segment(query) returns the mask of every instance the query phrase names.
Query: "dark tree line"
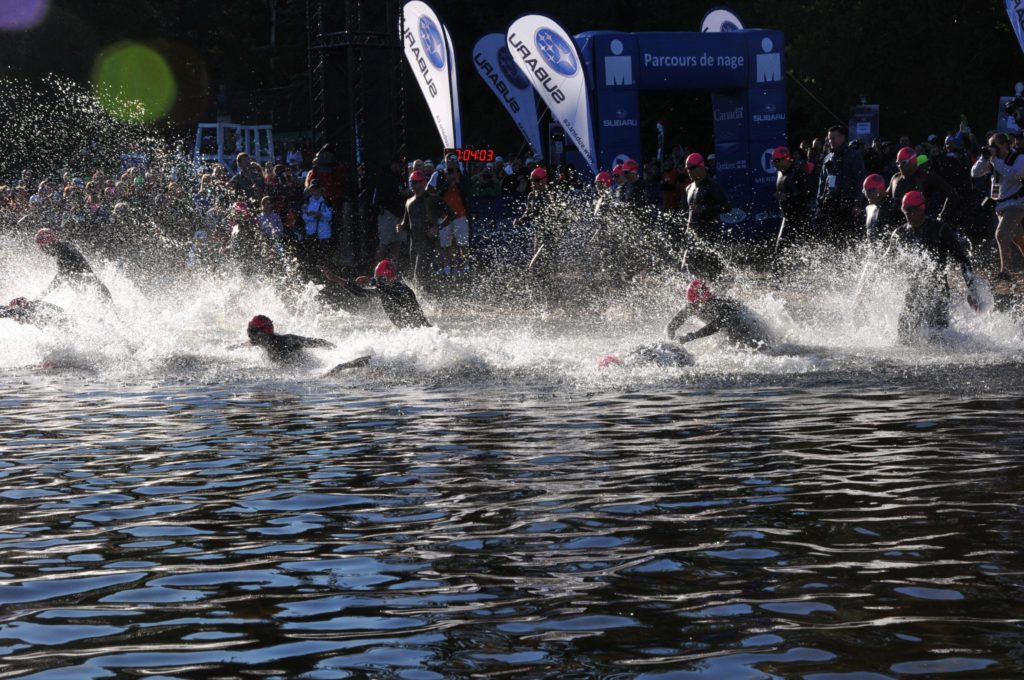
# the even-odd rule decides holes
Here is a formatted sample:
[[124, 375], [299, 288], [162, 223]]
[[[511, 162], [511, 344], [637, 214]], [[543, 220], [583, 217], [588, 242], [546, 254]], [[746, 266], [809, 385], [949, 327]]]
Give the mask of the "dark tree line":
[[[780, 29], [785, 33], [790, 105], [790, 132], [794, 139], [817, 135], [862, 98], [882, 106], [882, 134], [891, 139], [907, 133], [915, 139], [956, 127], [962, 113], [979, 132], [994, 126], [998, 96], [1012, 93], [1013, 83], [1024, 78], [1024, 60], [1000, 0], [779, 0], [733, 0], [729, 4], [749, 26]], [[130, 0], [53, 0], [47, 22], [31, 31], [4, 35], [0, 50], [5, 75], [33, 79], [51, 72], [87, 83], [96, 53], [104, 47], [126, 38], [150, 43], [162, 50], [177, 75], [180, 96], [169, 123], [184, 130], [213, 117], [220, 86], [229, 95], [234, 119], [274, 123], [278, 130], [308, 130], [306, 2], [302, 0]], [[608, 29], [636, 31], [698, 30], [702, 15], [717, 2], [697, 3], [674, 0], [593, 0], [583, 3], [524, 0], [514, 3], [473, 0], [434, 0], [433, 5], [448, 24], [458, 53], [465, 140], [512, 150], [521, 143], [515, 127], [471, 67], [471, 47], [484, 32], [501, 31], [520, 14], [540, 11], [557, 19], [572, 32]], [[710, 106], [706, 93], [683, 93], [644, 101], [645, 139], [653, 139], [654, 118], [666, 118], [675, 140], [697, 146], [708, 143]], [[410, 152], [434, 149], [436, 136], [415, 84], [408, 78], [410, 129], [423, 134], [410, 136]], [[344, 1], [324, 0], [334, 13], [343, 11]]]

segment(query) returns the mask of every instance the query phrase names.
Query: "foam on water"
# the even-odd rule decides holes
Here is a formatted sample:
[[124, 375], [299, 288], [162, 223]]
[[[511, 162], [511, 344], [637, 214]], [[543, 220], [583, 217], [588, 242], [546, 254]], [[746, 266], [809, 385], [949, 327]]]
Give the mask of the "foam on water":
[[[765, 319], [780, 342], [769, 353], [739, 350], [716, 336], [688, 344], [695, 364], [681, 369], [647, 365], [597, 369], [596, 358], [664, 339], [666, 323], [681, 305], [690, 276], [671, 263], [681, 259], [651, 226], [624, 220], [617, 235], [650, 261], [662, 260], [664, 273], [645, 275], [626, 287], [551, 308], [521, 303], [524, 273], [511, 254], [500, 275], [480, 282], [482, 295], [454, 295], [441, 300], [419, 295], [435, 328], [396, 332], [375, 306], [367, 313], [347, 314], [320, 305], [316, 286], [249, 278], [231, 271], [203, 278], [174, 263], [183, 248], [165, 247], [156, 215], [136, 214], [123, 226], [134, 249], [111, 259], [85, 252], [114, 297], [116, 312], [95, 299], [67, 290], [56, 291], [48, 300], [65, 308], [75, 324], [69, 333], [0, 321], [0, 369], [19, 375], [32, 374], [40, 363], [91, 371], [110, 380], [310, 380], [336, 363], [371, 354], [371, 365], [340, 378], [369, 384], [390, 382], [527, 383], [605, 387], [668, 383], [714, 376], [781, 376], [823, 371], [871, 372], [885, 365], [932, 367], [954, 374], [961, 366], [1020, 361], [1022, 344], [1021, 320], [1008, 312], [977, 314], [969, 310], [954, 282], [953, 326], [927, 343], [909, 347], [897, 343], [896, 326], [910, 271], [923, 264], [911, 254], [884, 257], [877, 247], [864, 246], [843, 252], [813, 248], [790, 255], [785, 277], [769, 277], [738, 267], [717, 285], [719, 292], [736, 297]], [[71, 84], [53, 78], [40, 85], [2, 80], [11, 114], [0, 119], [1, 168], [9, 175], [26, 164], [42, 176], [56, 172], [63, 159], [84, 169], [95, 155], [112, 157], [126, 149], [146, 149], [165, 176], [176, 176], [184, 186], [194, 181], [170, 144], [144, 126], [112, 120], [92, 96]], [[53, 261], [35, 250], [30, 236], [38, 226], [60, 217], [41, 212], [17, 223], [0, 223], [0, 302], [16, 296], [36, 297], [54, 275]], [[279, 331], [329, 338], [338, 348], [310, 351], [308, 363], [284, 368], [271, 365], [257, 349], [228, 350], [229, 345], [245, 341], [245, 322], [255, 313], [270, 315]], [[584, 198], [565, 234], [579, 239], [572, 251], [581, 279], [594, 272], [584, 244], [593, 240], [592, 205]]]
[[[665, 323], [679, 307], [689, 277], [677, 273], [651, 277], [620, 294], [610, 292], [601, 310], [591, 314], [572, 309], [516, 312], [450, 297], [441, 303], [421, 294], [425, 309], [435, 328], [395, 331], [377, 309], [354, 315], [319, 305], [312, 283], [297, 292], [283, 291], [272, 283], [230, 273], [205, 281], [184, 272], [177, 280], [134, 282], [114, 262], [93, 260], [116, 300], [116, 312], [92, 297], [64, 288], [48, 299], [66, 309], [75, 326], [70, 334], [0, 321], [0, 367], [18, 373], [42, 362], [94, 371], [112, 380], [190, 379], [208, 381], [280, 378], [291, 380], [313, 379], [335, 363], [371, 354], [371, 366], [344, 379], [362, 382], [488, 382], [523, 381], [555, 384], [634, 385], [696, 379], [704, 375], [783, 375], [822, 371], [870, 371], [879, 364], [944, 367], [1019, 361], [1023, 337], [1019, 321], [1007, 313], [976, 314], [956, 296], [952, 327], [926, 345], [899, 346], [895, 329], [905, 287], [898, 268], [879, 264], [873, 276], [881, 283], [867, 287], [857, 300], [851, 295], [861, 261], [854, 254], [835, 262], [832, 272], [804, 270], [781, 283], [740, 275], [723, 292], [737, 297], [764, 318], [781, 342], [770, 352], [743, 351], [716, 336], [688, 344], [696, 364], [683, 368], [644, 366], [597, 368], [595, 358], [609, 353], [626, 354], [631, 348], [663, 339]], [[339, 345], [335, 350], [310, 350], [308, 363], [283, 368], [271, 365], [257, 348], [226, 349], [244, 340], [245, 322], [255, 313], [270, 315], [279, 331], [327, 338]], [[22, 295], [33, 297], [53, 277], [53, 265], [22, 237], [4, 240], [0, 300]]]

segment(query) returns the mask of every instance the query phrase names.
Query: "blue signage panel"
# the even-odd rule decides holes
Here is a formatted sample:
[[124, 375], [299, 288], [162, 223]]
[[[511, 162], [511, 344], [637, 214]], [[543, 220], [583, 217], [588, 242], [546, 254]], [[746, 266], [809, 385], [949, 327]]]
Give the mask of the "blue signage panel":
[[711, 90], [717, 170], [716, 179], [725, 188], [736, 211], [729, 220], [728, 233], [743, 238], [763, 238], [776, 233], [780, 217], [775, 198], [775, 172], [769, 160], [772, 148], [785, 143], [788, 123], [783, 34], [778, 31], [755, 29], [720, 33], [649, 33], [589, 32], [575, 37], [586, 66], [593, 95], [598, 162], [603, 169], [611, 166], [616, 156], [625, 155], [641, 161], [639, 98], [641, 91]]
[[615, 156], [624, 154], [636, 160], [641, 160], [641, 142], [639, 114], [639, 101], [636, 91], [606, 90], [599, 93], [597, 100], [597, 110], [595, 123], [598, 148], [598, 163], [601, 168], [611, 170]]
[[749, 201], [749, 161], [748, 146], [745, 140], [729, 142], [716, 140], [715, 148], [716, 166], [715, 178], [725, 189], [734, 207], [739, 207]]
[[786, 92], [783, 84], [779, 83], [747, 90], [749, 125], [750, 138], [776, 138], [785, 139], [788, 134], [788, 118]]
[[748, 128], [748, 106], [746, 92], [742, 90], [727, 92], [716, 92], [712, 94], [712, 113], [714, 124], [715, 141], [730, 142], [745, 140], [749, 135]]
[[649, 91], [668, 90], [713, 90], [746, 88], [749, 66], [748, 49], [742, 32], [725, 33], [636, 33], [639, 51], [639, 85], [641, 90]]
[[857, 105], [851, 107], [848, 126], [848, 139], [852, 140], [856, 139], [868, 143], [874, 138], [880, 136], [880, 107], [876, 105]]

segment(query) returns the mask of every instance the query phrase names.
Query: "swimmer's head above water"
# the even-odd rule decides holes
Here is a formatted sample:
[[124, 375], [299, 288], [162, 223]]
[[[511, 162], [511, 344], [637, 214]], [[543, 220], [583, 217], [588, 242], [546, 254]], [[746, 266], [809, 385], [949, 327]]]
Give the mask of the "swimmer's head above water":
[[272, 320], [268, 317], [264, 315], [256, 315], [248, 322], [247, 333], [248, 337], [251, 344], [259, 344], [262, 339], [274, 335], [274, 328]]
[[688, 304], [698, 304], [711, 299], [713, 294], [704, 281], [697, 279], [693, 279], [689, 285], [686, 292], [686, 299]]

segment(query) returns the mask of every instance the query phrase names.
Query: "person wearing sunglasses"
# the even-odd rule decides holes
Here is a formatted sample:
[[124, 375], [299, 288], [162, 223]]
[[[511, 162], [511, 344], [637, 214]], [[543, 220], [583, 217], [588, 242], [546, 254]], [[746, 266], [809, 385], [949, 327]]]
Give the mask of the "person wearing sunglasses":
[[897, 249], [908, 249], [924, 255], [925, 261], [912, 276], [898, 321], [898, 336], [901, 343], [912, 343], [931, 331], [948, 328], [950, 320], [949, 313], [950, 291], [946, 270], [950, 259], [959, 264], [968, 291], [967, 300], [971, 308], [978, 309], [979, 305], [977, 289], [979, 284], [966, 251], [953, 230], [947, 224], [927, 215], [926, 195], [917, 190], [910, 190], [902, 197], [901, 206], [906, 222], [892, 232], [888, 254]]
[[881, 174], [870, 174], [863, 182], [863, 193], [867, 202], [865, 209], [865, 234], [868, 242], [875, 242], [879, 239], [888, 237], [902, 222], [903, 216], [892, 197], [887, 191], [887, 185]]
[[691, 181], [686, 190], [686, 203], [688, 211], [687, 233], [716, 243], [722, 237], [722, 225], [720, 214], [731, 212], [731, 206], [725, 191], [708, 173], [704, 157], [700, 154], [695, 152], [686, 157], [684, 167]]
[[898, 171], [891, 179], [889, 188], [890, 194], [896, 203], [900, 204], [904, 195], [910, 190], [919, 190], [925, 195], [930, 216], [943, 220], [957, 210], [959, 202], [953, 189], [947, 181], [937, 173], [933, 171], [930, 163], [926, 163], [923, 156], [919, 156], [913, 147], [906, 146], [900, 149], [897, 154]]

